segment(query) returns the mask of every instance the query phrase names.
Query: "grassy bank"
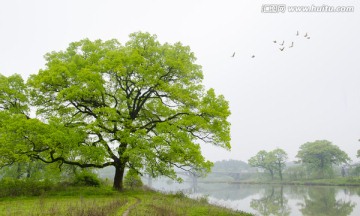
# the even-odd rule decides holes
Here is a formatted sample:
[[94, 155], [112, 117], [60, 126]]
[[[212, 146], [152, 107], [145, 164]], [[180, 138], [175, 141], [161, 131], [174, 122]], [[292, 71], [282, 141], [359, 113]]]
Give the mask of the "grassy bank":
[[79, 216], [83, 215], [89, 216], [112, 215], [126, 215], [130, 216], [135, 215], [194, 215], [240, 215], [238, 216], [251, 215], [243, 212], [237, 212], [220, 207], [208, 204], [206, 198], [202, 198], [197, 200], [189, 199], [181, 193], [173, 194], [165, 194], [145, 189], [131, 190], [127, 190], [123, 192], [114, 191], [107, 187], [101, 187], [97, 188], [91, 187], [70, 187], [62, 191], [50, 191], [39, 196], [25, 197], [4, 197], [0, 199], [0, 215], [12, 216], [25, 215], [50, 215], [54, 216], [59, 215]]

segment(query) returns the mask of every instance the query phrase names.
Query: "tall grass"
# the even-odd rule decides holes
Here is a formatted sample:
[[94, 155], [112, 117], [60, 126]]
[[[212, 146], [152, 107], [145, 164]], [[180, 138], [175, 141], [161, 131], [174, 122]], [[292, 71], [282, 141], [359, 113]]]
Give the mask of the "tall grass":
[[0, 215], [13, 216], [31, 215], [34, 216], [49, 216], [47, 215], [56, 216], [98, 216], [113, 215], [117, 212], [119, 208], [127, 203], [126, 199], [117, 198], [111, 197], [89, 198], [79, 197], [81, 198], [58, 198], [40, 197], [37, 199], [26, 199], [21, 202], [4, 202], [0, 203]]

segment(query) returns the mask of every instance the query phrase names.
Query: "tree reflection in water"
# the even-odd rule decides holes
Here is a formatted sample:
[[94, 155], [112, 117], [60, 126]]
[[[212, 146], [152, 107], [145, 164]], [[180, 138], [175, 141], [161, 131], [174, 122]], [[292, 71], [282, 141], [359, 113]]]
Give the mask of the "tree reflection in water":
[[329, 187], [311, 187], [308, 191], [308, 196], [304, 196], [304, 203], [298, 203], [299, 206], [301, 206], [300, 210], [303, 215], [310, 216], [346, 216], [351, 214], [356, 204], [350, 201], [346, 201], [342, 199], [336, 199], [336, 193], [335, 188]]
[[260, 215], [267, 216], [273, 215], [286, 216], [290, 215], [290, 211], [291, 211], [290, 207], [287, 205], [288, 201], [289, 200], [285, 198], [283, 194], [283, 186], [277, 187], [272, 186], [268, 189], [266, 189], [264, 194], [262, 198], [258, 199], [253, 199], [250, 204], [251, 208], [252, 208], [257, 211]]

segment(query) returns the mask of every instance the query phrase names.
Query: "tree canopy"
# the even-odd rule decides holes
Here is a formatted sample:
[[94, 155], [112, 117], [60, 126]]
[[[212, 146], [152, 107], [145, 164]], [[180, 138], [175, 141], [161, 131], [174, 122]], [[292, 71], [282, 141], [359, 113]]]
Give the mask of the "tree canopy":
[[282, 149], [278, 148], [268, 153], [271, 154], [271, 158], [273, 158], [274, 162], [275, 169], [278, 173], [281, 180], [283, 179], [283, 170], [284, 170], [286, 166], [286, 162], [288, 158], [288, 156], [286, 152]]
[[296, 157], [299, 158], [300, 162], [304, 164], [314, 173], [315, 173], [321, 177], [325, 177], [326, 174], [332, 174], [332, 165], [339, 165], [350, 162], [350, 159], [347, 154], [343, 151], [337, 146], [326, 140], [318, 140], [313, 142], [307, 142], [301, 146]]
[[[206, 90], [202, 84], [203, 74], [200, 66], [195, 63], [196, 59], [190, 48], [179, 43], [171, 44], [167, 43], [161, 44], [153, 34], [138, 32], [130, 35], [130, 39], [124, 46], [114, 39], [106, 41], [86, 39], [71, 43], [65, 51], [52, 52], [45, 55], [46, 67], [30, 77], [26, 84], [18, 74], [8, 77], [0, 76], [0, 82], [7, 85], [1, 85], [0, 102], [0, 153], [7, 156], [0, 159], [0, 164], [4, 165], [29, 158], [35, 159], [48, 163], [68, 164], [84, 168], [89, 167], [103, 168], [109, 166], [115, 166], [114, 188], [122, 190], [124, 169], [128, 167], [140, 173], [147, 173], [154, 177], [163, 175], [176, 179], [175, 167], [187, 170], [202, 171], [209, 171], [212, 164], [201, 155], [200, 143], [211, 144], [230, 150], [230, 123], [226, 120], [230, 114], [228, 103], [222, 95], [216, 95], [213, 89]], [[36, 109], [36, 117], [30, 118], [28, 113], [30, 106]]]
[[288, 157], [286, 152], [283, 150], [279, 148], [276, 149], [269, 152], [268, 152], [264, 150], [259, 151], [255, 156], [251, 157], [248, 161], [249, 165], [255, 167], [261, 168], [269, 172], [271, 176], [272, 180], [274, 177], [274, 172], [278, 173], [281, 181], [283, 177], [282, 174], [286, 164], [285, 164]]

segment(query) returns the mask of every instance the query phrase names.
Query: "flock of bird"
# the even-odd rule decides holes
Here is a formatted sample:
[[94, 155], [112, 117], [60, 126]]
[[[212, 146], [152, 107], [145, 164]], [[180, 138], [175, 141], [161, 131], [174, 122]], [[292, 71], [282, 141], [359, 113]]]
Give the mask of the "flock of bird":
[[[282, 47], [279, 48], [280, 51], [284, 51], [285, 47], [284, 44], [285, 46], [285, 42], [283, 39], [282, 43], [280, 43], [278, 44]], [[310, 39], [310, 35], [309, 37], [308, 33], [305, 33], [304, 37], [307, 39]], [[294, 42], [292, 41], [290, 46], [287, 48], [293, 48], [294, 46]], [[297, 31], [296, 36], [300, 36], [299, 31]], [[276, 39], [274, 42], [273, 40], [273, 43], [277, 43]]]
[[[284, 50], [286, 46], [285, 47], [285, 42], [283, 39], [282, 43], [278, 43], [278, 41], [274, 40], [273, 43], [275, 43], [276, 45], [276, 43], [280, 45], [279, 49], [280, 51], [284, 51]], [[289, 44], [288, 48], [293, 48], [294, 46], [294, 42], [292, 41], [290, 45]], [[309, 37], [308, 33], [305, 33], [304, 37], [307, 39], [310, 39], [310, 35]], [[299, 35], [300, 37], [300, 34], [298, 30], [296, 33], [297, 38]], [[235, 51], [231, 56], [231, 57], [235, 57]], [[251, 55], [251, 58], [255, 58], [255, 55]]]

